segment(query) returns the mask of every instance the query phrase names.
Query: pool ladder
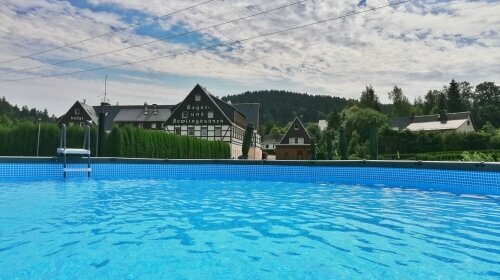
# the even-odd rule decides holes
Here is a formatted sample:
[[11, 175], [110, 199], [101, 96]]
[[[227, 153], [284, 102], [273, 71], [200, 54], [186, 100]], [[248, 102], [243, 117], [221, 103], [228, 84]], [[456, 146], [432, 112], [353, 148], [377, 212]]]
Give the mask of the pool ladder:
[[[63, 156], [63, 170], [64, 178], [66, 178], [68, 172], [87, 172], [88, 177], [90, 177], [91, 173], [90, 157], [91, 153], [90, 146], [90, 126], [86, 124], [84, 139], [83, 148], [67, 148], [66, 133], [66, 125], [63, 124], [61, 129], [60, 142], [60, 146], [57, 150], [58, 156]], [[67, 168], [67, 155], [81, 155], [82, 157], [87, 156], [87, 168]]]

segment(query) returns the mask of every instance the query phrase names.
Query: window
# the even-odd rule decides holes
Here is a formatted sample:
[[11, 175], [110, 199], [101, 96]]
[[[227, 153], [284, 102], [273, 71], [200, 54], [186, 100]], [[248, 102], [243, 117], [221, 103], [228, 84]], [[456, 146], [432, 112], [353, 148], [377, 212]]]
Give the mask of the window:
[[77, 110], [76, 108], [74, 112], [75, 114], [76, 115], [80, 115], [80, 111], [81, 112], [79, 108], [77, 108]]
[[208, 136], [208, 128], [206, 127], [202, 127], [201, 130], [201, 136]]
[[84, 122], [80, 122], [80, 127], [84, 127], [85, 123]]
[[194, 131], [195, 133], [194, 127], [188, 127], [188, 135], [190, 136], [194, 136]]
[[140, 128], [143, 128], [143, 123], [139, 123], [136, 125]]
[[214, 115], [213, 111], [208, 111], [207, 116], [209, 117], [207, 118], [211, 118], [210, 119], [214, 117]]
[[470, 125], [470, 121], [468, 119], [467, 124], [469, 127]]
[[195, 97], [195, 101], [201, 101], [201, 95], [200, 94], [196, 94]]
[[221, 127], [215, 127], [214, 130], [214, 136], [218, 137], [222, 136], [222, 131]]
[[269, 145], [267, 144], [264, 146], [268, 149], [269, 149]]
[[299, 125], [297, 124], [294, 125], [294, 130], [299, 130]]
[[151, 126], [152, 129], [156, 129], [157, 125], [156, 127], [156, 123], [152, 123]]
[[177, 127], [179, 128], [175, 128], [175, 134], [177, 135], [181, 135], [181, 128]]
[[188, 118], [188, 111], [183, 111], [182, 114], [182, 118]]

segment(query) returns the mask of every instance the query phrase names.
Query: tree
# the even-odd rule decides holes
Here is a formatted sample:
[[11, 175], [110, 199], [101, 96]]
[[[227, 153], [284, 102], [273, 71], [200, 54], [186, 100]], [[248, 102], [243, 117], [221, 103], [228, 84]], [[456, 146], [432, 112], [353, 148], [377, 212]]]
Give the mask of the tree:
[[376, 126], [381, 127], [387, 123], [387, 117], [383, 114], [379, 112], [369, 108], [361, 108], [357, 106], [354, 106], [343, 111], [345, 118], [344, 120], [348, 133], [352, 133], [355, 129], [360, 135], [362, 140], [368, 140], [370, 125], [373, 124], [378, 125]]
[[449, 112], [460, 112], [465, 110], [465, 105], [462, 99], [460, 92], [459, 83], [457, 83], [453, 78], [446, 90], [447, 103], [447, 107]]
[[373, 160], [377, 160], [378, 158], [378, 127], [375, 125], [371, 125], [370, 132], [370, 159]]
[[341, 117], [339, 113], [335, 110], [333, 112], [328, 115], [328, 129], [330, 129], [337, 130], [341, 123]]
[[339, 129], [340, 129], [339, 134], [339, 146], [340, 150], [341, 160], [347, 160], [348, 158], [348, 146], [346, 136], [345, 128], [342, 124]]
[[321, 131], [318, 125], [319, 124], [314, 123], [310, 123], [307, 127], [307, 131], [314, 137], [317, 142], [321, 141], [322, 135]]
[[439, 112], [439, 108], [438, 101], [440, 96], [442, 92], [441, 92], [437, 90], [429, 90], [425, 96], [424, 98], [423, 109], [423, 114], [427, 115], [428, 114], [438, 113]]
[[359, 106], [363, 108], [369, 108], [373, 109], [377, 111], [381, 111], [381, 105], [378, 96], [376, 95], [374, 90], [372, 86], [371, 85], [366, 87], [366, 89], [362, 92], [359, 103]]
[[333, 157], [333, 132], [331, 131], [327, 131], [326, 133], [326, 137], [327, 155], [326, 160], [331, 160]]
[[393, 108], [392, 115], [394, 117], [409, 116], [410, 115], [412, 110], [412, 106], [408, 99], [404, 94], [401, 88], [394, 86], [393, 90], [388, 93], [389, 99], [392, 100], [393, 104]]
[[474, 100], [474, 89], [470, 84], [470, 83], [466, 81], [461, 81], [463, 82], [459, 82], [459, 85], [460, 97], [464, 107], [463, 109], [469, 111], [471, 111]]
[[248, 159], [248, 153], [252, 144], [253, 134], [254, 129], [253, 127], [253, 123], [249, 122], [246, 127], [245, 132], [243, 139], [242, 150], [242, 155], [238, 158], [243, 159]]
[[433, 112], [436, 113], [440, 113], [442, 111], [447, 110], [448, 107], [447, 102], [447, 98], [444, 92], [440, 92], [439, 96], [438, 97], [438, 105], [437, 103], [438, 108], [437, 112]]
[[419, 96], [414, 101], [412, 109], [412, 114], [415, 115], [422, 115], [423, 113], [424, 103], [423, 99]]
[[475, 120], [477, 125], [481, 127], [484, 124], [489, 121], [492, 125], [496, 127], [500, 127], [500, 87], [496, 85], [492, 82], [484, 82], [477, 85], [475, 89], [473, 107], [473, 116]]

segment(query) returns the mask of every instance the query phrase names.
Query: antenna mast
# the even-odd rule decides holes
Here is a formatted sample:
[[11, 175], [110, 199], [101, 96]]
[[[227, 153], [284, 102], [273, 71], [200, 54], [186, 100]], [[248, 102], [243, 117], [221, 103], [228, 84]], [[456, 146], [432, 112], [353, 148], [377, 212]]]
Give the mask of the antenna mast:
[[107, 93], [107, 73], [105, 76], [105, 89], [103, 103], [106, 103], [107, 99], [106, 101]]

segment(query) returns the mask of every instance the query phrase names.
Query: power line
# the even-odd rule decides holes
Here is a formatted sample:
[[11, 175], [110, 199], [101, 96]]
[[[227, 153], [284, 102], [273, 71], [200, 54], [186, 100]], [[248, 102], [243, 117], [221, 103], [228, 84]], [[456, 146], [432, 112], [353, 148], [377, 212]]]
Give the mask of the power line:
[[139, 44], [133, 45], [123, 48], [105, 52], [73, 59], [52, 63], [44, 65], [27, 68], [5, 72], [0, 73], [0, 75], [23, 72], [31, 70], [39, 69], [68, 63], [90, 58], [94, 58], [100, 56], [118, 52], [138, 47], [147, 45], [158, 42], [183, 36], [213, 28], [236, 22], [254, 17], [286, 8], [292, 6], [300, 4], [311, 0], [302, 0], [275, 8], [256, 13], [246, 16], [227, 21], [210, 26], [197, 29], [196, 30], [188, 31], [170, 36], [165, 37]]
[[88, 41], [98, 38], [113, 34], [119, 32], [147, 23], [160, 20], [160, 19], [171, 16], [178, 13], [212, 2], [217, 0], [208, 0], [198, 4], [187, 7], [176, 11], [146, 20], [130, 25], [105, 33], [101, 34], [68, 44], [62, 46], [56, 47], [46, 50], [12, 59], [3, 61], [0, 61], [0, 64], [3, 64], [35, 56], [46, 53], [65, 48]]
[[5, 82], [10, 82], [45, 78], [62, 76], [89, 72], [125, 66], [139, 63], [161, 59], [169, 57], [173, 57], [190, 53], [195, 53], [200, 51], [223, 46], [232, 46], [244, 42], [274, 35], [295, 30], [312, 26], [328, 22], [345, 18], [352, 16], [369, 12], [410, 2], [410, 0], [407, 0], [385, 5], [363, 10], [363, 11], [349, 13], [342, 16], [331, 18], [289, 28], [276, 31], [242, 39], [233, 41], [226, 43], [220, 43], [208, 46], [166, 55], [140, 60], [113, 65], [89, 69], [42, 76], [5, 80], [0, 80], [0, 83]]

